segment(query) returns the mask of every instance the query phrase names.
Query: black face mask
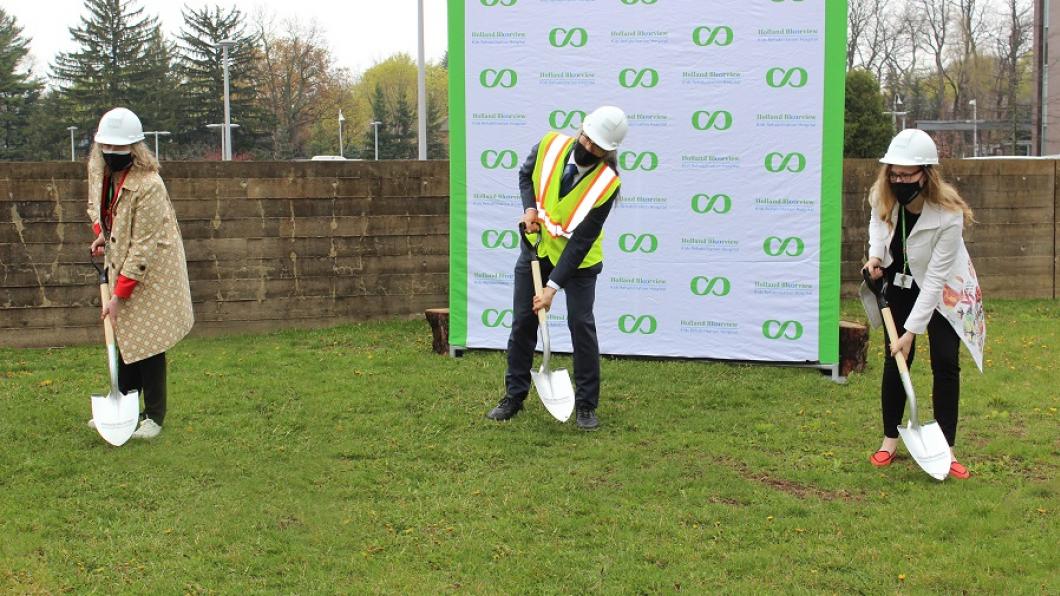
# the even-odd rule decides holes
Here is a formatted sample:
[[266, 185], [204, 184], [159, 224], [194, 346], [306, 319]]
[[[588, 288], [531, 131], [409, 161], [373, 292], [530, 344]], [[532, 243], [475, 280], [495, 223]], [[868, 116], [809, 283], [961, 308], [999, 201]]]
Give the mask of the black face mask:
[[115, 153], [103, 152], [103, 158], [107, 166], [111, 172], [116, 172], [121, 171], [127, 168], [132, 164], [133, 160], [131, 153]]
[[574, 153], [574, 159], [577, 164], [582, 167], [590, 167], [596, 165], [602, 158], [595, 156], [579, 142], [575, 144]]
[[912, 202], [920, 193], [922, 188], [919, 182], [912, 182], [902, 183], [892, 182], [890, 185], [891, 190], [900, 204], [904, 206]]

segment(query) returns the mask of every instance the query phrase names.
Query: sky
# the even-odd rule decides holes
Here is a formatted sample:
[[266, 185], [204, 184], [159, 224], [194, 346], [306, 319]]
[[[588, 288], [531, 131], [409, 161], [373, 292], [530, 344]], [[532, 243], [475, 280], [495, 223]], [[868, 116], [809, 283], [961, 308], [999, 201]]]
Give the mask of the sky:
[[[332, 52], [336, 66], [348, 69], [355, 76], [374, 64], [398, 52], [405, 52], [415, 59], [417, 55], [417, 0], [262, 0], [134, 0], [134, 4], [143, 7], [145, 16], [157, 16], [165, 34], [174, 40], [183, 23], [181, 8], [186, 5], [196, 9], [206, 6], [238, 7], [250, 21], [260, 12], [275, 17], [277, 22], [296, 17], [303, 23], [315, 22]], [[23, 29], [23, 36], [30, 39], [29, 45], [35, 74], [46, 78], [56, 54], [77, 49], [69, 30], [80, 25], [82, 17], [87, 15], [83, 0], [0, 0], [0, 5]], [[424, 0], [424, 17], [425, 59], [435, 62], [443, 57], [446, 47], [447, 24], [446, 0]]]

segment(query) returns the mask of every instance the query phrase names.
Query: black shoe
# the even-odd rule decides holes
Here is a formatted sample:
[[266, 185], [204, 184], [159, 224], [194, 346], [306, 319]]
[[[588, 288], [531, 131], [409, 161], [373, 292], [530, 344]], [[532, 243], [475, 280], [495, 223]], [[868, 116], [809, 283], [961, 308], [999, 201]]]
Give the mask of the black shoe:
[[576, 412], [576, 421], [578, 429], [589, 431], [595, 430], [599, 427], [599, 422], [594, 410], [586, 408], [578, 408]]
[[486, 416], [487, 418], [498, 421], [502, 421], [510, 419], [516, 415], [523, 407], [523, 400], [511, 397], [504, 397]]

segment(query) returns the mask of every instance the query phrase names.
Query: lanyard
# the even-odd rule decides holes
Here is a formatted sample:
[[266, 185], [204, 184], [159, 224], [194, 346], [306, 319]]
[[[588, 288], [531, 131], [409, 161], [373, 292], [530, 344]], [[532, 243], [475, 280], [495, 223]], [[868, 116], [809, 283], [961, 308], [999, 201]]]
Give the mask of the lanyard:
[[906, 245], [907, 237], [905, 213], [905, 209], [903, 206], [900, 210], [901, 230], [902, 234], [901, 238], [903, 263], [903, 274], [908, 275], [909, 273], [907, 251]]

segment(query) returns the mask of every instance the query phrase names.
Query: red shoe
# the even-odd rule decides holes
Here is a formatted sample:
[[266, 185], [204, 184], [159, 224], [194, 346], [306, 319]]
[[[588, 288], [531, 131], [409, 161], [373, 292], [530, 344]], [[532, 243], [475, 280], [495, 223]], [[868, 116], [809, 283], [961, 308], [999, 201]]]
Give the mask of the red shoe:
[[[895, 456], [895, 452], [891, 452], [884, 450], [879, 450], [870, 456], [870, 463], [876, 467], [885, 467], [891, 464]], [[951, 475], [952, 473], [952, 466], [951, 468]]]
[[970, 473], [965, 466], [956, 461], [952, 461], [949, 472], [949, 476], [958, 479], [967, 479], [970, 477]]

